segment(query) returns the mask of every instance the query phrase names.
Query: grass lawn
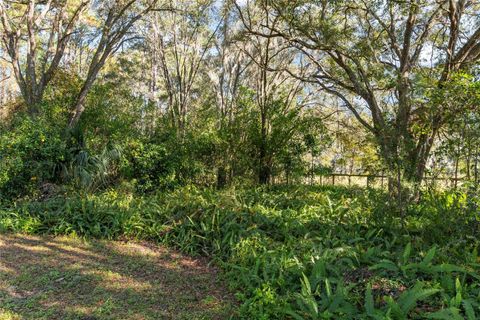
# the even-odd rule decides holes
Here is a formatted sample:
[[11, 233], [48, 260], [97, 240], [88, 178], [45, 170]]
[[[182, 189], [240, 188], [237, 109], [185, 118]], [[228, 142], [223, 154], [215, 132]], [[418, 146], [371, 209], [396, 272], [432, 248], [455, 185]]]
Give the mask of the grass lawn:
[[0, 320], [35, 319], [81, 319], [85, 320], [104, 319], [227, 319], [232, 310], [232, 297], [224, 288], [224, 284], [218, 279], [217, 270], [207, 265], [205, 261], [190, 258], [167, 249], [146, 243], [111, 241], [91, 241], [87, 242], [71, 237], [38, 237], [19, 235], [0, 235]]

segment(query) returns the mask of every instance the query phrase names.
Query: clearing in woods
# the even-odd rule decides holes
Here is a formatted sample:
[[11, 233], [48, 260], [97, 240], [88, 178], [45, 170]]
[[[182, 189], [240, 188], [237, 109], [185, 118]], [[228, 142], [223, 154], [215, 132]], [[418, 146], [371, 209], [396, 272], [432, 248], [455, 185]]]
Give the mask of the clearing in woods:
[[224, 288], [224, 284], [218, 280], [217, 271], [203, 260], [190, 258], [167, 249], [146, 243], [110, 241], [85, 241], [70, 237], [37, 237], [18, 235], [0, 235], [0, 320], [35, 319], [177, 319], [226, 319], [232, 311], [233, 299]]

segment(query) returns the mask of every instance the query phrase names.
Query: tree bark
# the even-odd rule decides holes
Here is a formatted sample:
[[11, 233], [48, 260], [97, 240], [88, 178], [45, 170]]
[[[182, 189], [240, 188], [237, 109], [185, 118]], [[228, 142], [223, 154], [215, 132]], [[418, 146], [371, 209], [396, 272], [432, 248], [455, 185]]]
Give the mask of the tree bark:
[[217, 185], [216, 183], [217, 189], [223, 189], [227, 184], [227, 172], [224, 166], [220, 166], [217, 170]]

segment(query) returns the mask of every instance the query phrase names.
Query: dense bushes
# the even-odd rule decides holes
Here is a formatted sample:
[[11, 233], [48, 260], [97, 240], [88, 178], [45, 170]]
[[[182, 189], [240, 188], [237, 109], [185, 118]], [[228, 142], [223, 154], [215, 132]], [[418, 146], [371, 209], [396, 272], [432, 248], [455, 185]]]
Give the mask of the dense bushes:
[[[34, 198], [40, 195], [43, 184], [58, 184], [67, 189], [89, 192], [104, 189], [125, 180], [135, 186], [135, 190], [141, 194], [162, 190], [170, 190], [175, 187], [194, 182], [198, 184], [214, 184], [213, 164], [209, 162], [214, 146], [209, 137], [199, 136], [184, 140], [172, 135], [167, 138], [157, 137], [150, 139], [130, 138], [118, 142], [102, 144], [88, 138], [89, 134], [81, 126], [73, 129], [52, 126], [46, 118], [35, 118], [17, 118], [8, 129], [0, 130], [0, 201], [10, 201], [17, 198]], [[168, 136], [168, 129], [163, 134]]]
[[58, 130], [39, 119], [34, 123], [30, 118], [18, 118], [13, 125], [14, 130], [7, 130], [2, 134], [0, 134], [0, 200], [30, 194], [36, 189], [39, 183], [54, 180], [58, 177], [59, 165], [64, 159], [66, 146]]
[[[170, 190], [174, 187], [192, 183], [203, 184], [214, 184], [214, 164], [212, 160], [215, 147], [215, 137], [205, 134], [182, 137], [166, 124], [147, 135], [141, 134], [139, 129], [125, 125], [134, 120], [134, 116], [130, 115], [127, 107], [138, 108], [137, 101], [120, 90], [118, 96], [112, 95], [110, 85], [103, 86], [99, 85], [95, 89], [90, 101], [97, 104], [95, 108], [85, 114], [87, 121], [81, 121], [76, 128], [67, 128], [65, 112], [61, 105], [68, 96], [48, 99], [42, 107], [44, 114], [35, 116], [18, 114], [0, 125], [0, 202], [8, 202], [21, 198], [38, 198], [42, 196], [42, 189], [46, 184], [62, 189], [89, 192], [102, 190], [122, 182], [131, 183], [140, 194], [161, 190]], [[117, 118], [111, 119], [107, 116], [113, 111], [120, 113]], [[107, 132], [99, 132], [98, 125], [108, 128]], [[119, 108], [119, 100], [129, 104]]]
[[143, 141], [136, 139], [132, 139], [124, 144], [123, 160], [121, 169], [122, 177], [129, 181], [133, 181], [136, 186], [136, 190], [141, 194], [156, 191], [172, 190], [175, 187], [193, 183], [201, 185], [213, 185], [214, 181], [214, 166], [211, 160], [215, 146], [214, 138], [207, 135], [191, 136], [184, 138], [176, 136], [175, 132], [167, 129], [147, 141]]
[[99, 150], [91, 150], [88, 146], [81, 129], [68, 130], [61, 126], [54, 126], [50, 124], [48, 118], [38, 117], [34, 119], [26, 117], [15, 119], [10, 128], [0, 131], [0, 201], [11, 201], [18, 198], [35, 198], [42, 197], [46, 187], [56, 188], [62, 184], [62, 188], [90, 191], [110, 185], [118, 171], [120, 156], [120, 148], [116, 145], [108, 144]]
[[[287, 112], [278, 101], [271, 106], [272, 132], [260, 139], [259, 114], [254, 105], [253, 92], [243, 94], [240, 103], [243, 107], [238, 110], [238, 114], [227, 122], [217, 119], [218, 114], [210, 109], [211, 100], [205, 101], [198, 111], [202, 116], [191, 120], [187, 129], [174, 126], [168, 114], [151, 113], [152, 109], [158, 110], [158, 106], [135, 95], [127, 83], [120, 83], [109, 78], [94, 85], [85, 103], [86, 110], [76, 128], [70, 128], [68, 123], [71, 113], [70, 107], [75, 99], [81, 83], [80, 78], [60, 71], [55, 78], [53, 85], [48, 87], [37, 114], [28, 114], [22, 111], [26, 106], [19, 105], [20, 110], [0, 123], [0, 201], [6, 202], [21, 198], [40, 198], [44, 185], [53, 185], [57, 189], [89, 192], [98, 191], [123, 183], [128, 184], [139, 194], [152, 193], [190, 184], [209, 187], [215, 185], [222, 187], [246, 182], [251, 184], [259, 179], [260, 167], [267, 171], [269, 178], [289, 183], [302, 180], [315, 167], [313, 160], [326, 144], [326, 133], [321, 121], [313, 112], [300, 113], [297, 109]], [[312, 161], [307, 163], [306, 154], [312, 156]]]
[[395, 319], [418, 318], [447, 319], [473, 319], [480, 314], [480, 265], [478, 259], [478, 213], [468, 210], [469, 203], [463, 193], [426, 196], [424, 202], [409, 207], [405, 221], [395, 218], [384, 218], [388, 213], [384, 195], [378, 192], [359, 189], [289, 187], [280, 187], [273, 189], [210, 191], [187, 186], [170, 193], [137, 198], [111, 191], [99, 195], [82, 198], [54, 199], [44, 202], [31, 202], [1, 210], [0, 229], [35, 233], [74, 234], [107, 238], [128, 237], [148, 239], [174, 246], [189, 254], [210, 256], [226, 271], [226, 275], [242, 304], [238, 316], [247, 319]]
[[174, 164], [167, 153], [165, 146], [153, 144], [143, 144], [136, 142], [138, 143], [130, 143], [126, 152], [126, 158], [122, 169], [125, 175], [131, 179], [135, 179], [138, 184], [139, 191], [146, 192], [157, 189], [163, 189], [173, 183], [175, 177]]

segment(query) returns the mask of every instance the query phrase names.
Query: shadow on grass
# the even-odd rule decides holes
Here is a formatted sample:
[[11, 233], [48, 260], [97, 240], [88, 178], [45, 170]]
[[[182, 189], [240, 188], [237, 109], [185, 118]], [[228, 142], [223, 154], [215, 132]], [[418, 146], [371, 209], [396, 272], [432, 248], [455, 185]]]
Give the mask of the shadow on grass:
[[207, 266], [204, 261], [189, 258], [160, 247], [155, 247], [148, 244], [98, 241], [88, 242], [70, 238], [43, 238], [14, 235], [0, 235], [0, 319], [81, 319], [85, 320], [104, 319], [227, 319], [231, 313], [233, 304], [231, 297], [217, 279], [216, 270]]

